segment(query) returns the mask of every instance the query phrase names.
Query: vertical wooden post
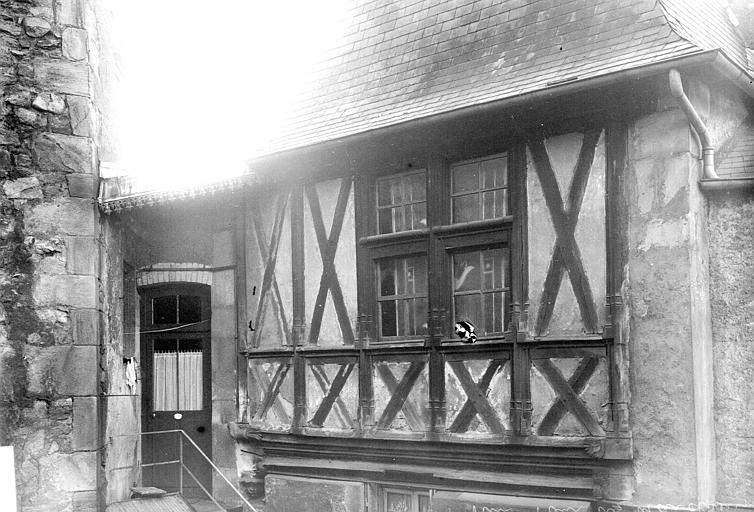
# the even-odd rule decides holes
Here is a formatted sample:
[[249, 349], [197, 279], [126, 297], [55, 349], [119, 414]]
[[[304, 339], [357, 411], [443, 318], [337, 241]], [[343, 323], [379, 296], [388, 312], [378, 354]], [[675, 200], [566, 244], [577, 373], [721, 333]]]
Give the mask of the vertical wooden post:
[[607, 170], [606, 177], [606, 225], [607, 255], [606, 259], [608, 322], [605, 335], [612, 335], [612, 344], [608, 346], [608, 352], [610, 372], [610, 393], [608, 435], [615, 437], [630, 437], [630, 431], [628, 414], [629, 390], [627, 331], [628, 327], [627, 310], [622, 291], [628, 257], [628, 210], [624, 180], [624, 173], [627, 155], [627, 130], [623, 123], [613, 122], [607, 127], [606, 136]]
[[[445, 363], [442, 351], [442, 339], [448, 336], [448, 324], [450, 320], [450, 302], [452, 294], [447, 276], [450, 272], [450, 267], [443, 243], [435, 234], [431, 232], [428, 245], [428, 296], [432, 308], [428, 313], [429, 373], [429, 399], [430, 437], [436, 437], [445, 431], [446, 413]], [[450, 198], [448, 194], [450, 175], [447, 161], [441, 155], [433, 155], [428, 158], [427, 183], [428, 226], [447, 225], [450, 221]]]
[[237, 391], [238, 421], [243, 422], [248, 413], [247, 409], [248, 405], [247, 372], [248, 363], [245, 353], [249, 348], [247, 340], [247, 293], [246, 272], [247, 228], [246, 219], [247, 215], [246, 200], [246, 195], [243, 193], [236, 208], [234, 222], [235, 274], [237, 325]]
[[369, 258], [368, 251], [358, 243], [359, 238], [369, 236], [374, 214], [372, 208], [376, 192], [370, 180], [361, 175], [355, 175], [354, 180], [354, 203], [356, 224], [355, 228], [357, 259], [357, 267], [358, 327], [358, 334], [355, 344], [359, 351], [359, 411], [360, 429], [364, 432], [374, 424], [373, 374], [370, 357], [366, 350], [374, 336], [373, 308], [366, 305], [371, 305], [374, 292], [373, 263]]
[[303, 221], [304, 217], [304, 183], [297, 183], [292, 190], [290, 207], [292, 264], [292, 291], [293, 295], [292, 316], [293, 366], [294, 388], [294, 407], [291, 430], [294, 433], [299, 433], [306, 419], [306, 362], [300, 350], [305, 338], [305, 262], [304, 229]]
[[526, 339], [526, 315], [528, 307], [528, 251], [527, 242], [528, 238], [527, 193], [526, 182], [527, 176], [525, 144], [516, 144], [509, 154], [509, 172], [510, 210], [513, 215], [510, 250], [511, 307], [509, 313], [510, 320], [509, 325], [510, 337], [513, 342], [513, 352], [511, 362], [511, 393], [510, 416], [512, 428], [515, 434], [525, 436], [531, 434], [531, 419], [530, 366], [529, 351], [524, 343]]

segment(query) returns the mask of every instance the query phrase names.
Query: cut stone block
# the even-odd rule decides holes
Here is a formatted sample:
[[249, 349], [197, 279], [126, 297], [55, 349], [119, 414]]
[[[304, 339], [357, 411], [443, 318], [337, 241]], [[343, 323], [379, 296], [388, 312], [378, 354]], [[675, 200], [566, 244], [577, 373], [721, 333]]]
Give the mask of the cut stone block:
[[36, 304], [40, 306], [66, 306], [76, 308], [97, 308], [97, 281], [95, 276], [63, 275], [53, 275], [41, 274], [35, 281], [32, 293]]
[[95, 450], [98, 446], [98, 397], [74, 397], [73, 403], [72, 449], [77, 451], [84, 450]]
[[62, 49], [64, 57], [71, 60], [77, 61], [86, 59], [87, 55], [87, 34], [85, 30], [76, 28], [69, 27], [64, 30], [62, 34]]
[[86, 174], [75, 173], [77, 174], [70, 174], [66, 176], [70, 197], [93, 199], [97, 196], [97, 181], [94, 176]]
[[45, 89], [50, 89], [56, 92], [70, 94], [85, 96], [89, 94], [89, 83], [88, 68], [85, 61], [56, 60], [43, 58], [37, 58], [34, 63], [34, 78], [39, 87]]
[[88, 199], [70, 198], [59, 198], [54, 202], [47, 202], [31, 206], [25, 212], [26, 228], [27, 234], [36, 236], [43, 235], [50, 237], [64, 235], [94, 236], [96, 227], [96, 214], [95, 207], [92, 201]]
[[99, 262], [99, 254], [97, 241], [92, 237], [68, 237], [66, 240], [66, 271], [71, 274], [96, 276]]
[[88, 137], [92, 135], [90, 112], [90, 101], [87, 97], [71, 95], [67, 97], [68, 101], [69, 112], [72, 130], [74, 135]]
[[99, 345], [99, 312], [95, 309], [75, 309], [70, 312], [71, 321], [73, 326], [73, 341], [75, 345]]
[[92, 158], [93, 152], [91, 139], [83, 137], [47, 132], [39, 134], [35, 139], [33, 145], [33, 151], [34, 157], [42, 172], [82, 173], [91, 174], [93, 170]]

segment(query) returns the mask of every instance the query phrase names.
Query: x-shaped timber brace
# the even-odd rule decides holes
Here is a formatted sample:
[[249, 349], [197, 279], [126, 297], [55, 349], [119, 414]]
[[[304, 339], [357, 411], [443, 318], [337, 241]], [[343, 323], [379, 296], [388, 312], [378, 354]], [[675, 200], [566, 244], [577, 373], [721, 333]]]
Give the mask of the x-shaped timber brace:
[[[305, 363], [322, 393], [322, 399], [313, 413], [308, 415], [308, 427], [319, 428], [332, 413], [341, 427], [366, 434], [373, 429], [388, 429], [402, 410], [408, 428], [415, 432], [434, 430], [455, 434], [465, 433], [476, 416], [496, 435], [510, 431], [518, 435], [552, 436], [569, 411], [582, 424], [590, 436], [602, 436], [613, 431], [614, 403], [627, 404], [622, 382], [626, 371], [624, 350], [607, 342], [607, 353], [597, 355], [578, 349], [601, 344], [594, 336], [604, 330], [607, 337], [617, 336], [620, 320], [620, 270], [622, 265], [621, 218], [625, 209], [622, 205], [622, 174], [625, 162], [625, 128], [614, 124], [606, 132], [608, 168], [606, 172], [608, 249], [607, 276], [609, 317], [607, 326], [600, 325], [594, 297], [575, 236], [576, 229], [597, 147], [602, 130], [585, 131], [567, 197], [564, 201], [542, 137], [526, 142], [534, 164], [528, 169], [538, 176], [555, 233], [555, 240], [532, 330], [534, 336], [546, 336], [564, 275], [568, 274], [588, 340], [563, 348], [563, 357], [576, 357], [580, 359], [572, 375], [566, 378], [547, 356], [533, 354], [538, 351], [518, 328], [518, 315], [526, 321], [528, 310], [526, 187], [526, 147], [520, 144], [511, 153], [517, 172], [511, 175], [511, 203], [514, 213], [512, 237], [519, 261], [522, 277], [513, 276], [513, 319], [512, 323], [513, 359], [501, 358], [499, 352], [492, 356], [484, 373], [475, 381], [462, 361], [473, 359], [460, 353], [449, 357], [438, 342], [445, 335], [433, 336], [427, 358], [389, 356], [389, 360], [401, 361], [409, 366], [398, 380], [381, 355], [373, 354], [366, 337], [354, 346], [355, 338], [335, 268], [335, 257], [351, 190], [352, 178], [342, 178], [329, 235], [326, 230], [316, 186], [312, 184], [296, 186], [278, 200], [275, 218], [269, 239], [265, 236], [258, 214], [254, 214], [254, 227], [259, 251], [265, 263], [262, 291], [256, 314], [257, 321], [264, 321], [264, 310], [270, 301], [274, 305], [287, 344], [293, 345], [293, 366], [299, 365], [295, 401], [305, 403]], [[306, 341], [310, 345], [317, 345], [328, 293], [331, 297], [347, 350], [353, 351], [353, 356], [322, 357], [316, 364], [295, 347], [304, 342], [303, 331], [297, 336], [297, 325], [304, 326], [303, 294], [295, 291], [295, 261], [304, 262], [303, 231], [304, 198], [308, 204], [322, 262], [322, 273]], [[445, 401], [443, 359], [456, 376], [466, 396], [465, 402], [447, 429], [440, 418], [429, 417], [411, 401], [409, 395], [429, 367], [429, 392], [439, 385], [430, 401], [439, 401], [438, 410], [443, 411]], [[294, 268], [294, 303], [293, 328], [289, 327], [275, 275], [275, 263], [289, 194], [291, 198], [291, 235], [301, 235], [300, 243], [292, 240]], [[605, 430], [580, 397], [605, 356], [610, 370], [610, 423]], [[557, 395], [534, 432], [530, 432], [529, 367], [537, 368]], [[518, 381], [511, 394], [511, 425], [505, 424], [487, 398], [492, 377], [510, 362], [512, 381]], [[341, 395], [354, 368], [358, 368], [360, 415], [353, 417]], [[375, 422], [373, 379], [380, 379], [391, 396]], [[264, 405], [283, 409], [278, 396], [280, 388], [272, 378], [258, 380], [266, 390]], [[257, 325], [252, 347], [258, 347], [261, 325]], [[293, 429], [304, 425], [294, 409]], [[336, 372], [326, 373], [325, 366], [336, 362], [339, 366]], [[621, 414], [621, 423], [626, 423], [626, 414]]]
[[506, 363], [505, 359], [492, 359], [477, 383], [474, 381], [463, 361], [448, 361], [447, 363], [456, 375], [467, 397], [465, 402], [448, 428], [450, 433], [461, 433], [466, 432], [475, 416], [478, 414], [493, 434], [503, 434], [506, 428], [500, 421], [487, 397], [490, 384], [495, 374], [503, 368]]
[[594, 161], [595, 150], [600, 136], [600, 131], [589, 131], [585, 133], [568, 194], [567, 209], [565, 208], [560, 190], [543, 140], [532, 141], [529, 146], [556, 235], [556, 239], [544, 284], [535, 325], [535, 333], [541, 337], [547, 332], [561, 284], [564, 272], [567, 271], [580, 311], [586, 333], [596, 333], [599, 329], [597, 313], [589, 281], [586, 275], [579, 248], [575, 239], [575, 232], [592, 165]]

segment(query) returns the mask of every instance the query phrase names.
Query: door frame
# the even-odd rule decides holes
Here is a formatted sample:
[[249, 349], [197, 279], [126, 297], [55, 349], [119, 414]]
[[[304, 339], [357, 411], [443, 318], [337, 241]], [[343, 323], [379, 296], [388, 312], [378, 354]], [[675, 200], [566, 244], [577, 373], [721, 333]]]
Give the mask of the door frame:
[[[202, 347], [202, 410], [207, 419], [206, 435], [208, 436], [205, 446], [201, 446], [205, 454], [212, 460], [213, 433], [212, 424], [212, 383], [211, 290], [209, 285], [198, 283], [163, 283], [138, 288], [139, 297], [141, 373], [142, 384], [141, 411], [142, 431], [147, 433], [153, 410], [153, 381], [152, 377], [153, 365], [153, 351], [151, 346], [154, 340], [177, 338], [203, 340]], [[180, 328], [175, 328], [181, 324], [156, 324], [152, 323], [151, 307], [153, 298], [171, 295], [191, 295], [201, 297], [201, 323]], [[211, 494], [213, 492], [211, 470], [207, 481], [202, 483]], [[143, 460], [145, 444], [143, 439], [140, 454]]]

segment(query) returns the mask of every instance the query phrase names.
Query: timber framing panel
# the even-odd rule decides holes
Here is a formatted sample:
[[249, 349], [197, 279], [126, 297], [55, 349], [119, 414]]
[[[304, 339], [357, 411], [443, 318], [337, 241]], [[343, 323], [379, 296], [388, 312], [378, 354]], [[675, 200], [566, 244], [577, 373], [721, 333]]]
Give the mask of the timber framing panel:
[[[343, 173], [330, 231], [327, 235], [314, 183], [301, 181], [291, 192], [294, 262], [303, 259], [303, 229], [296, 204], [309, 205], [323, 265], [315, 308], [302, 308], [304, 291], [294, 275], [292, 345], [262, 350], [256, 342], [242, 352], [247, 359], [292, 356], [295, 416], [289, 433], [304, 434], [296, 439], [239, 424], [239, 439], [261, 435], [275, 473], [306, 474], [305, 464], [298, 472], [293, 461], [316, 456], [352, 460], [356, 453], [386, 463], [389, 456], [375, 455], [384, 445], [374, 445], [379, 439], [392, 438], [403, 452], [433, 451], [432, 458], [413, 462], [435, 466], [463, 456], [470, 447], [493, 447], [490, 457], [532, 457], [532, 467], [550, 467], [551, 474], [583, 471], [582, 477], [612, 460], [632, 458], [628, 410], [627, 312], [622, 295], [627, 248], [625, 182], [627, 132], [625, 122], [591, 120], [581, 124], [572, 121], [562, 126], [584, 134], [574, 176], [564, 200], [544, 146], [545, 137], [567, 132], [553, 128], [510, 138], [486, 151], [476, 149], [472, 157], [508, 152], [510, 217], [451, 226], [449, 215], [449, 159], [438, 151], [415, 159], [413, 164], [427, 170], [428, 228], [407, 232], [378, 235], [375, 202], [377, 176], [406, 171], [406, 167]], [[476, 247], [505, 247], [509, 252], [509, 300], [503, 333], [465, 346], [452, 338], [452, 289], [441, 278], [450, 273], [449, 253], [469, 243]], [[427, 334], [416, 340], [381, 342], [377, 325], [375, 261], [380, 258], [413, 253], [426, 254], [433, 262], [428, 265], [428, 295]], [[569, 278], [585, 328], [584, 335], [530, 337], [525, 330], [529, 322], [529, 299], [527, 173], [538, 173], [556, 238], [545, 280], [546, 296], [531, 321], [539, 334], [545, 334], [562, 279]], [[607, 322], [602, 326], [595, 308], [604, 291], [591, 289], [574, 235], [597, 143], [604, 132], [606, 157], [605, 198]], [[348, 319], [333, 262], [350, 190], [354, 197], [358, 318]], [[580, 397], [604, 360], [609, 373], [607, 423], [603, 425]], [[325, 297], [332, 296], [344, 345], [330, 349], [318, 346], [317, 337]], [[531, 372], [536, 367], [557, 396], [549, 405], [537, 425], [532, 425]], [[511, 372], [510, 407], [506, 412], [493, 410], [487, 393], [492, 377], [504, 368]], [[459, 413], [447, 419], [446, 371], [450, 371], [459, 381], [465, 396]], [[347, 409], [341, 396], [346, 380], [355, 376], [358, 383], [358, 414], [345, 419]], [[581, 437], [556, 436], [558, 424], [571, 412], [588, 433]], [[303, 376], [307, 368], [315, 372], [313, 380], [323, 398], [315, 410], [307, 410], [307, 391]], [[426, 411], [407, 398], [424, 374], [428, 377]], [[566, 375], [550, 361], [559, 358], [579, 358], [572, 375]], [[472, 377], [463, 361], [485, 358], [489, 361], [480, 376]], [[375, 410], [375, 384], [388, 389], [390, 396], [381, 411]], [[486, 424], [487, 434], [466, 436], [472, 417]], [[343, 428], [335, 432], [320, 428], [328, 415], [336, 415]], [[327, 362], [340, 365], [334, 377], [328, 377], [318, 365]], [[267, 256], [277, 249], [274, 228], [271, 237], [263, 238]], [[402, 375], [390, 370], [385, 361], [403, 361], [407, 367]], [[399, 413], [409, 427], [405, 432], [389, 428]], [[268, 259], [264, 274], [269, 294], [275, 302], [274, 274], [267, 280]], [[527, 150], [536, 164], [527, 169]], [[578, 493], [573, 497], [589, 497], [591, 492]], [[306, 322], [310, 320], [308, 336], [304, 338]], [[314, 462], [312, 474], [322, 474]], [[304, 318], [305, 311], [314, 311], [312, 318]]]

